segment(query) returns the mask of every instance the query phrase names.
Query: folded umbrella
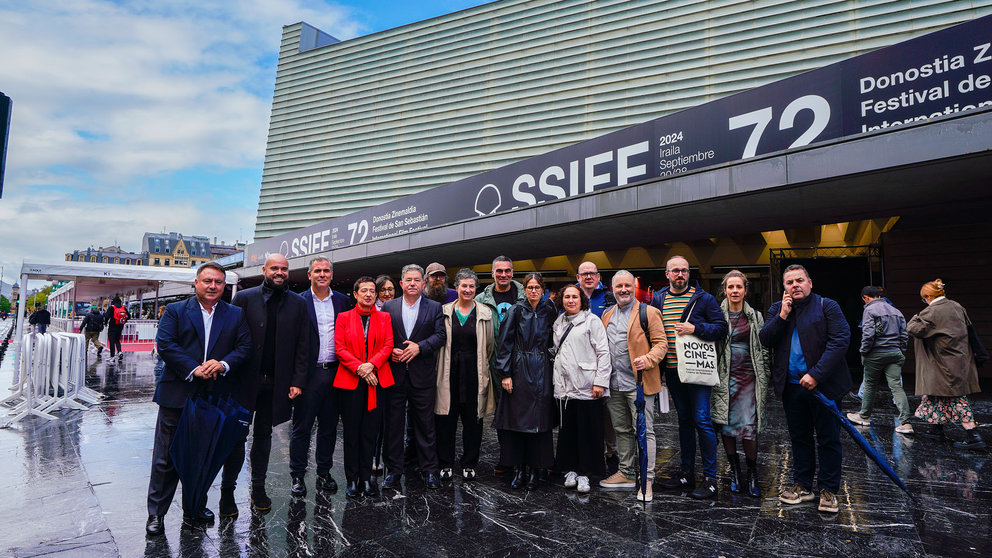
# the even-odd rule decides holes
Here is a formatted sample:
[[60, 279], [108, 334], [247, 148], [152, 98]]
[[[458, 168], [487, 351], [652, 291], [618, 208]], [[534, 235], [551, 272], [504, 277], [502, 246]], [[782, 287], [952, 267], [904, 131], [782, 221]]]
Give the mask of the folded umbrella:
[[199, 396], [187, 399], [182, 412], [170, 450], [170, 455], [183, 487], [183, 512], [196, 517], [206, 505], [207, 493], [216, 476], [234, 447], [243, 437], [250, 419], [250, 413], [229, 397]]
[[837, 406], [836, 403], [828, 398], [819, 391], [814, 389], [812, 393], [833, 415], [837, 417], [841, 425], [861, 447], [865, 452], [892, 481], [912, 498], [915, 499], [906, 486], [889, 464], [886, 458], [878, 452], [875, 449], [860, 433], [856, 427], [846, 418]]
[[[647, 433], [645, 411], [645, 398], [641, 375], [641, 371], [637, 370], [637, 377], [635, 401], [636, 417], [636, 424], [635, 431], [638, 450], [638, 457], [637, 486], [641, 494], [646, 494], [647, 480]], [[646, 499], [644, 504], [646, 507]]]

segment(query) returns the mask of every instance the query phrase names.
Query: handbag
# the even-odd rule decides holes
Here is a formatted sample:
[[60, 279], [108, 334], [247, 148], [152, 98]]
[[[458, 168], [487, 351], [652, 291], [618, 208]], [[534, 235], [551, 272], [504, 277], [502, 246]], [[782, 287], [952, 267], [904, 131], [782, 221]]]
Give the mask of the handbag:
[[[719, 380], [717, 370], [717, 354], [715, 342], [703, 340], [695, 335], [690, 335], [675, 336], [675, 348], [677, 360], [677, 370], [679, 379], [682, 383], [709, 386], [715, 386]], [[686, 317], [686, 322], [694, 309], [695, 302]]]

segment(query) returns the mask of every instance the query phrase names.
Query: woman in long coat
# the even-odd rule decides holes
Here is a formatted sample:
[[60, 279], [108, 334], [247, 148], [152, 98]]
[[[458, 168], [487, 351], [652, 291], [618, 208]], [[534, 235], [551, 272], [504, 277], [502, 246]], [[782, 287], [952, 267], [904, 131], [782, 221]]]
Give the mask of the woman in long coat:
[[723, 279], [724, 299], [721, 304], [721, 310], [729, 326], [727, 336], [717, 342], [719, 383], [711, 389], [711, 416], [714, 423], [721, 426], [720, 431], [731, 472], [730, 485], [732, 493], [742, 492], [740, 461], [737, 451], [737, 438], [742, 439], [747, 465], [747, 475], [743, 487], [751, 497], [761, 497], [757, 482], [757, 435], [763, 428], [766, 398], [770, 374], [768, 351], [761, 345], [758, 335], [764, 324], [763, 316], [745, 301], [748, 291], [748, 282], [745, 275], [737, 270], [732, 270]]
[[454, 278], [458, 297], [456, 301], [443, 305], [446, 339], [445, 345], [437, 353], [437, 387], [435, 403], [436, 436], [441, 480], [452, 479], [455, 456], [457, 422], [461, 419], [463, 453], [460, 460], [464, 480], [474, 480], [479, 459], [483, 428], [483, 417], [494, 411], [495, 405], [489, 365], [495, 346], [493, 312], [488, 306], [474, 301], [479, 277], [471, 270], [466, 268], [459, 271]]
[[980, 391], [973, 347], [969, 341], [968, 329], [971, 323], [965, 310], [960, 304], [946, 298], [942, 279], [924, 283], [920, 297], [929, 305], [907, 323], [907, 332], [915, 338], [916, 382], [915, 392], [923, 396], [921, 403], [914, 416], [936, 425], [938, 433], [943, 438], [943, 424], [948, 423], [961, 424], [967, 434], [964, 442], [955, 442], [955, 447], [962, 449], [983, 449], [986, 445], [977, 432], [972, 410], [967, 395]]
[[515, 474], [510, 487], [536, 490], [538, 481], [538, 471], [549, 468], [553, 463], [553, 431], [555, 420], [551, 364], [548, 352], [551, 339], [552, 325], [557, 316], [554, 308], [548, 301], [542, 301], [544, 282], [540, 273], [528, 273], [523, 282], [526, 298], [509, 309], [504, 322], [500, 327], [500, 337], [495, 363], [496, 373], [501, 379], [501, 386], [505, 392], [498, 402], [494, 423], [495, 428], [503, 431], [501, 438], [501, 463], [514, 468]]

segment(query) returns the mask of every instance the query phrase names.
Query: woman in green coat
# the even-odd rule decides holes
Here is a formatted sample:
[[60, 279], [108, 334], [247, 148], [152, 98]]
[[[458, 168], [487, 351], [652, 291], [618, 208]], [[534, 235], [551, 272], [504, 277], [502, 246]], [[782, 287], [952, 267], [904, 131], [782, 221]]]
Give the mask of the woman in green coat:
[[721, 435], [731, 470], [730, 485], [732, 493], [742, 492], [740, 460], [737, 451], [737, 438], [742, 439], [747, 463], [746, 492], [753, 497], [761, 497], [757, 482], [757, 434], [763, 429], [765, 402], [770, 374], [768, 353], [757, 338], [763, 326], [762, 315], [745, 302], [749, 285], [744, 273], [734, 269], [725, 276], [722, 283], [724, 298], [720, 306], [729, 326], [727, 336], [717, 342], [719, 383], [711, 389], [711, 417]]

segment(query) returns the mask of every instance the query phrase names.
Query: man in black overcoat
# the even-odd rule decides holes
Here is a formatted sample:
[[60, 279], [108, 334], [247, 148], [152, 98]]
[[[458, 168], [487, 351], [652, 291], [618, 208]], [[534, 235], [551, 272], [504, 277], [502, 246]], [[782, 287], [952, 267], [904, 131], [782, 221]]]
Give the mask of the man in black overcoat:
[[[232, 303], [244, 311], [251, 331], [253, 346], [253, 357], [241, 380], [239, 400], [243, 406], [254, 411], [252, 428], [253, 442], [250, 453], [251, 503], [257, 511], [265, 512], [271, 508], [271, 501], [265, 490], [265, 481], [271, 447], [272, 427], [290, 419], [293, 401], [301, 394], [308, 381], [309, 361], [310, 320], [305, 301], [301, 296], [288, 290], [288, 261], [280, 254], [273, 254], [266, 259], [263, 269], [263, 284], [237, 293]], [[225, 517], [232, 517], [238, 514], [233, 495], [237, 478], [245, 460], [245, 444], [239, 444], [224, 465], [221, 488], [220, 514]]]

